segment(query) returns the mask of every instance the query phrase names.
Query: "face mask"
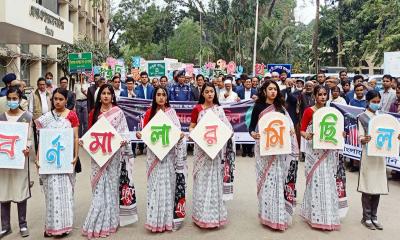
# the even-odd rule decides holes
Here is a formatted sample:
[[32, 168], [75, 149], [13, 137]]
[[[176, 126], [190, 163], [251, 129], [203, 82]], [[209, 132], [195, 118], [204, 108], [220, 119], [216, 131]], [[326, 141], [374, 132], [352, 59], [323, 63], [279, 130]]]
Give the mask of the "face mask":
[[46, 82], [46, 84], [50, 85], [51, 83], [52, 85], [52, 80], [51, 79], [47, 79]]
[[14, 110], [18, 108], [19, 106], [19, 101], [7, 101], [7, 105], [10, 109]]
[[370, 103], [369, 106], [370, 109], [374, 111], [376, 111], [380, 109], [380, 104], [372, 103]]

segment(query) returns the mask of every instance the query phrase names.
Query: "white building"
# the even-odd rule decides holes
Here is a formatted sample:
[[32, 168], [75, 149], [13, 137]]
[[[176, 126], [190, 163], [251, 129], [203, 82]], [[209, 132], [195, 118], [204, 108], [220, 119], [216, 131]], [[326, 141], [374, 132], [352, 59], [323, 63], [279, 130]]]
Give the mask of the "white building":
[[[108, 26], [110, 6], [110, 0], [4, 0], [0, 0], [0, 79], [2, 78], [5, 73], [14, 72], [18, 78], [26, 81], [28, 85], [35, 86], [38, 78], [48, 72], [52, 72], [55, 78], [59, 78], [62, 72], [59, 68], [57, 62], [57, 49], [61, 44], [68, 43], [72, 44], [75, 39], [86, 37], [96, 41], [108, 42], [108, 37], [109, 31]], [[0, 85], [4, 84], [0, 81]]]

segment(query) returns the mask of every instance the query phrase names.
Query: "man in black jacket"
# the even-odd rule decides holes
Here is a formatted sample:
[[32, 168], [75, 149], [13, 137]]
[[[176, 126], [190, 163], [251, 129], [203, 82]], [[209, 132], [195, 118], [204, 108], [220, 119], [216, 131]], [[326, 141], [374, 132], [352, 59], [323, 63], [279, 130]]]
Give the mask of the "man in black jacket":
[[192, 87], [191, 91], [192, 90], [193, 101], [198, 101], [200, 96], [201, 89], [205, 83], [204, 76], [200, 74], [199, 73], [196, 77], [196, 83], [197, 85], [193, 87]]
[[94, 80], [95, 84], [89, 87], [87, 93], [87, 104], [88, 112], [89, 112], [93, 109], [94, 109], [96, 97], [97, 97], [97, 93], [99, 88], [106, 83], [106, 79], [104, 77], [100, 77], [99, 73], [94, 75]]

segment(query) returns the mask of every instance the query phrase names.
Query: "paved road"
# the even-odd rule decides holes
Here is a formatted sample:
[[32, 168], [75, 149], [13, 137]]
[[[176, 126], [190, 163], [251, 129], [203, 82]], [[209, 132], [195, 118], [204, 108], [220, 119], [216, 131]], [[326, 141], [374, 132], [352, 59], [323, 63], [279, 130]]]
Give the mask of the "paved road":
[[[131, 226], [120, 228], [116, 234], [112, 235], [109, 239], [163, 239], [167, 238], [176, 240], [183, 239], [241, 239], [294, 239], [298, 240], [331, 239], [337, 240], [342, 239], [361, 240], [400, 239], [399, 225], [400, 207], [400, 182], [389, 181], [390, 195], [382, 197], [378, 214], [385, 229], [381, 231], [372, 231], [364, 228], [360, 223], [362, 213], [360, 195], [356, 190], [357, 178], [357, 173], [348, 173], [348, 191], [350, 207], [347, 217], [342, 222], [342, 230], [334, 232], [329, 232], [313, 230], [299, 217], [299, 209], [305, 187], [305, 180], [303, 163], [300, 163], [298, 174], [298, 205], [293, 223], [287, 231], [283, 232], [273, 231], [261, 225], [257, 217], [257, 206], [254, 159], [238, 157], [236, 164], [235, 195], [233, 201], [228, 202], [228, 225], [220, 229], [210, 230], [201, 230], [194, 225], [191, 220], [191, 190], [192, 184], [191, 173], [193, 156], [188, 157], [189, 164], [188, 201], [188, 216], [182, 229], [176, 232], [160, 234], [153, 234], [144, 229], [146, 205], [146, 194], [145, 159], [143, 155], [136, 159], [135, 168], [135, 185], [137, 189], [139, 217], [139, 222]], [[83, 173], [78, 174], [75, 190], [75, 223], [74, 232], [66, 239], [83, 239], [80, 234], [81, 227], [86, 216], [91, 200], [91, 190], [89, 182], [90, 168], [89, 163], [83, 163]], [[28, 224], [32, 235], [27, 239], [42, 239], [44, 222], [44, 197], [38, 182], [36, 171], [31, 163], [31, 174], [35, 184], [32, 191], [32, 197], [28, 202]], [[19, 231], [16, 218], [17, 214], [15, 204], [13, 204], [12, 216], [13, 233], [4, 239], [20, 239]]]

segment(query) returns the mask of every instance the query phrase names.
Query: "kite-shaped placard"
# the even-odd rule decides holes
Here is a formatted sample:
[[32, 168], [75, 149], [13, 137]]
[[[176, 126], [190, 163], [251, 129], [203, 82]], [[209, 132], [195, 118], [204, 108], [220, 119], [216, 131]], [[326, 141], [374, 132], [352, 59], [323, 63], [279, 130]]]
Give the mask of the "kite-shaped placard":
[[214, 159], [224, 146], [228, 140], [232, 137], [232, 130], [222, 121], [219, 118], [212, 110], [208, 110], [193, 130], [191, 131], [190, 136], [199, 146], [210, 158]]

